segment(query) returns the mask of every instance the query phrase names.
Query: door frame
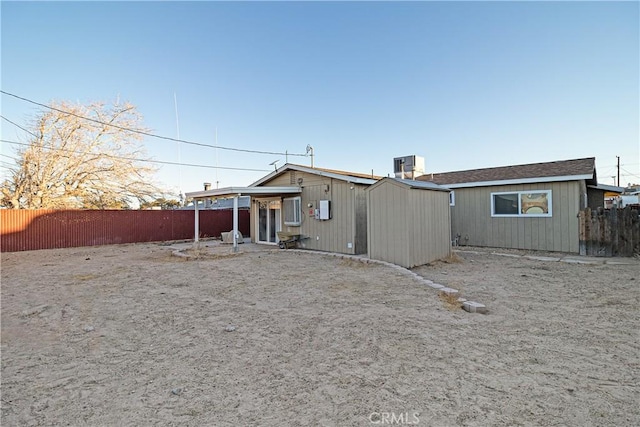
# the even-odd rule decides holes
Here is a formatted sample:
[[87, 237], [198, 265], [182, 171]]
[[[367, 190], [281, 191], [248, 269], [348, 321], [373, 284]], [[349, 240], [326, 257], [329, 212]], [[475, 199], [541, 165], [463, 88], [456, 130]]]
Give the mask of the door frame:
[[[255, 240], [257, 244], [276, 245], [280, 242], [276, 233], [282, 229], [282, 201], [281, 197], [270, 197], [266, 198], [255, 198], [256, 206], [255, 224], [256, 236]], [[260, 203], [268, 203], [267, 212], [270, 210], [275, 210], [275, 234], [273, 242], [260, 240]], [[271, 218], [267, 213], [265, 229], [267, 230], [267, 239], [269, 239], [269, 233]], [[278, 208], [271, 208], [269, 205], [273, 202], [278, 202]]]

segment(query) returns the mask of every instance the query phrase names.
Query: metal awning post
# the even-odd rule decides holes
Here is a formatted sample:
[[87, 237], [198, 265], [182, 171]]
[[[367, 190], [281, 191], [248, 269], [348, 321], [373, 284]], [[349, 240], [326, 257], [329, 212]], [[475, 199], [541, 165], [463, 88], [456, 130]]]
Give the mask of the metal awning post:
[[195, 214], [194, 221], [194, 245], [196, 245], [199, 241], [199, 219], [198, 200], [194, 198], [194, 205], [195, 209], [194, 210]]
[[233, 251], [236, 252], [238, 251], [238, 195], [234, 195], [233, 200]]

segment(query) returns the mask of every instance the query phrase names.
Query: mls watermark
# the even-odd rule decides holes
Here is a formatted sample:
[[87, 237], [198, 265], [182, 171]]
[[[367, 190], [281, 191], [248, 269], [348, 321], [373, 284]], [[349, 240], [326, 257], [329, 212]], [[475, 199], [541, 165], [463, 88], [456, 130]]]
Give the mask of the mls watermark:
[[380, 412], [372, 412], [368, 418], [372, 425], [416, 425], [420, 423], [419, 412], [415, 411], [395, 412], [387, 412], [384, 411]]

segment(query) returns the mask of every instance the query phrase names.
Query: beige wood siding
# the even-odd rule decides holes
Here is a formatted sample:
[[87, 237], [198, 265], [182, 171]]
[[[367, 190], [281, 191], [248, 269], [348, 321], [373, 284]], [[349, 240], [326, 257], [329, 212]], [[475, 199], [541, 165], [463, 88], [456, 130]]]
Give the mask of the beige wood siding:
[[409, 202], [412, 212], [407, 222], [409, 228], [406, 233], [410, 245], [409, 254], [409, 267], [420, 265], [449, 256], [451, 249], [449, 196], [447, 192], [413, 189], [409, 191]]
[[[569, 252], [579, 252], [578, 221], [577, 215], [580, 209], [580, 183], [576, 181], [568, 182], [542, 183], [455, 189], [455, 206], [451, 207], [452, 236], [460, 235], [460, 245], [524, 249]], [[528, 190], [552, 190], [552, 217], [508, 217], [500, 218], [491, 216], [491, 193], [497, 192], [522, 191]]]
[[407, 194], [404, 187], [389, 182], [370, 189], [368, 196], [369, 216], [368, 220], [369, 258], [381, 260], [404, 266], [408, 264], [408, 243], [404, 232], [407, 218]]
[[[298, 180], [302, 178], [301, 189], [302, 224], [298, 227], [281, 225], [283, 231], [296, 231], [305, 237], [301, 243], [301, 247], [316, 250], [349, 254], [355, 254], [366, 253], [366, 203], [363, 203], [365, 186], [344, 181], [298, 171], [289, 171], [264, 184], [264, 186], [283, 186], [298, 185]], [[329, 200], [331, 204], [331, 220], [315, 220], [314, 210], [318, 208], [320, 200]]]
[[387, 261], [409, 268], [448, 256], [451, 250], [449, 197], [448, 192], [418, 189], [413, 189], [389, 179], [375, 185], [368, 191], [369, 221], [369, 258]]
[[354, 241], [355, 245], [354, 250], [354, 254], [366, 254], [368, 249], [367, 244], [367, 207], [365, 186], [354, 186], [355, 218], [355, 234]]

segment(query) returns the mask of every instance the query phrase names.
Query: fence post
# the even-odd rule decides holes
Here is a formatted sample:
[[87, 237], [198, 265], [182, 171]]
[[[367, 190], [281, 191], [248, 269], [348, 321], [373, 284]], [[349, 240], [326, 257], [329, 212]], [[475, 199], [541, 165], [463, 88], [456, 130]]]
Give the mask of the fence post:
[[238, 195], [233, 196], [233, 251], [236, 252], [238, 251]]
[[591, 209], [588, 207], [578, 213], [579, 221], [579, 252], [581, 256], [587, 256], [587, 248], [588, 242], [590, 235], [590, 228], [589, 226], [591, 222]]
[[194, 244], [197, 244], [199, 241], [199, 217], [198, 200], [194, 198], [194, 210], [195, 214], [194, 223]]
[[590, 249], [587, 255], [594, 256], [598, 256], [600, 252], [600, 244], [603, 240], [601, 222], [599, 221], [600, 215], [600, 209], [596, 209], [596, 211], [593, 211], [591, 215], [591, 227], [592, 225], [591, 233], [589, 237], [590, 245]]
[[635, 209], [628, 208], [627, 217], [628, 224], [628, 228], [631, 232], [628, 232], [629, 244], [630, 246], [629, 251], [631, 256], [636, 255], [640, 256], [640, 209], [633, 210]]
[[611, 248], [609, 256], [618, 256], [620, 248], [619, 245], [620, 241], [619, 236], [620, 234], [619, 209], [611, 209], [608, 211], [610, 230]]

